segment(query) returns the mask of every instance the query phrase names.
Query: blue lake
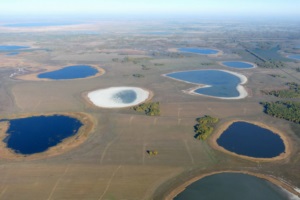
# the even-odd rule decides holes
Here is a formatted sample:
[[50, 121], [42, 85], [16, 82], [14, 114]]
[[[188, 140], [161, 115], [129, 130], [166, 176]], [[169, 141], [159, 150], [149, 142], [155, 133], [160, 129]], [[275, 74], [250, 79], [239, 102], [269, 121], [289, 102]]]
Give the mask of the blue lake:
[[289, 55], [288, 58], [299, 60], [300, 60], [300, 55], [295, 55], [297, 54], [293, 55]]
[[217, 54], [219, 51], [213, 49], [201, 48], [179, 48], [180, 53], [181, 52], [190, 53], [200, 54], [209, 55]]
[[75, 135], [78, 131], [82, 124], [79, 120], [70, 117], [59, 115], [54, 115], [52, 116], [36, 116], [32, 117], [15, 119], [9, 120], [10, 125], [7, 131], [8, 136], [3, 140], [7, 145], [7, 147], [15, 151], [16, 153], [28, 155], [36, 153], [44, 152], [49, 148], [54, 146], [60, 143], [64, 139], [71, 136]]
[[280, 154], [285, 152], [285, 146], [283, 141], [278, 134], [276, 134], [269, 130], [253, 124], [245, 122], [235, 122], [226, 129], [217, 140], [218, 145], [221, 146], [227, 150], [235, 153], [241, 155], [258, 158], [272, 158], [280, 155]]
[[59, 26], [74, 25], [79, 23], [63, 22], [32, 22], [30, 23], [18, 23], [6, 24], [3, 26], [8, 27], [40, 27], [55, 26]]
[[84, 78], [96, 75], [98, 72], [98, 70], [88, 65], [73, 65], [75, 66], [70, 66], [54, 71], [47, 72], [39, 74], [38, 77], [39, 78], [44, 78], [56, 80], [73, 79]]
[[253, 68], [254, 66], [253, 64], [245, 63], [247, 62], [235, 61], [225, 61], [227, 62], [222, 62], [222, 64], [226, 65], [228, 67], [242, 69], [246, 69]]
[[197, 70], [195, 71], [189, 71], [177, 72], [166, 74], [167, 77], [170, 77], [178, 80], [187, 82], [199, 85], [200, 84], [210, 85], [212, 87], [207, 87], [196, 89], [194, 92], [198, 94], [206, 95], [216, 97], [231, 98], [235, 97], [239, 97], [240, 93], [237, 89], [237, 87], [241, 82], [240, 78], [230, 73], [224, 71], [218, 70]]
[[136, 100], [137, 96], [136, 92], [133, 90], [124, 90], [122, 91], [117, 93], [112, 96], [112, 100], [113, 98], [116, 102], [128, 104], [134, 102]]
[[173, 199], [176, 200], [287, 200], [293, 195], [278, 186], [266, 180], [253, 176], [245, 174], [239, 173], [219, 173], [221, 174], [216, 174], [205, 177], [195, 182], [190, 185], [182, 192]]
[[24, 46], [10, 45], [0, 45], [0, 51], [10, 51], [21, 50], [29, 48], [29, 46]]

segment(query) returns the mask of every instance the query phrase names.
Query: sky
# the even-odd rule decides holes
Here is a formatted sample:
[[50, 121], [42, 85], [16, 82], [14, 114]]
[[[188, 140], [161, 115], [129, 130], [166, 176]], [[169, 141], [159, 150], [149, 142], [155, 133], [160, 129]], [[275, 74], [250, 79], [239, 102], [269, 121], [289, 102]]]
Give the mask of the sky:
[[97, 14], [101, 15], [108, 14], [138, 14], [153, 15], [157, 14], [176, 15], [194, 14], [201, 15], [212, 15], [216, 14], [223, 15], [236, 15], [269, 16], [300, 16], [300, 0], [0, 0], [0, 15], [60, 15], [65, 14], [69, 15], [76, 14]]

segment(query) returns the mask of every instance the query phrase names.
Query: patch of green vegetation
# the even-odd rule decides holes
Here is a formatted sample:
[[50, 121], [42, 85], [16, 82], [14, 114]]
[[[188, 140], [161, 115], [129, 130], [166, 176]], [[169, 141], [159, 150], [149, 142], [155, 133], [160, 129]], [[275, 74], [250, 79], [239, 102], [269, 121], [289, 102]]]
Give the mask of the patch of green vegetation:
[[260, 103], [264, 106], [265, 110], [264, 111], [265, 113], [274, 117], [280, 118], [300, 124], [300, 102], [282, 101], [278, 101], [276, 102], [264, 102]]
[[141, 64], [142, 70], [149, 70], [150, 68], [143, 64], [142, 66]]
[[286, 76], [275, 74], [268, 74], [271, 76], [275, 78], [286, 78]]
[[147, 114], [145, 115], [154, 116], [158, 116], [160, 115], [160, 111], [159, 102], [146, 102], [148, 103], [143, 103], [139, 105], [133, 107], [132, 109], [138, 112], [141, 112]]
[[162, 63], [154, 63], [155, 66], [164, 66], [164, 64]]
[[300, 97], [300, 85], [294, 82], [290, 82], [290, 83], [285, 84], [289, 86], [289, 89], [283, 90], [278, 90], [267, 92], [266, 93], [266, 94], [271, 95], [273, 95], [277, 97], [284, 98], [296, 98]]
[[131, 76], [138, 78], [144, 78], [145, 76], [141, 74], [134, 74]]
[[202, 140], [206, 140], [211, 133], [213, 132], [215, 124], [220, 120], [217, 118], [212, 117], [207, 115], [206, 115], [203, 117], [198, 118], [195, 120], [199, 123], [195, 125], [194, 128], [195, 133], [196, 133], [194, 137], [197, 139]]
[[210, 66], [215, 64], [213, 63], [208, 62], [206, 63], [201, 63], [201, 65]]
[[262, 68], [284, 68], [285, 66], [285, 65], [282, 61], [268, 60], [270, 61], [260, 62], [256, 62], [256, 65]]
[[150, 156], [154, 156], [158, 155], [158, 151], [156, 150], [147, 150], [147, 152]]

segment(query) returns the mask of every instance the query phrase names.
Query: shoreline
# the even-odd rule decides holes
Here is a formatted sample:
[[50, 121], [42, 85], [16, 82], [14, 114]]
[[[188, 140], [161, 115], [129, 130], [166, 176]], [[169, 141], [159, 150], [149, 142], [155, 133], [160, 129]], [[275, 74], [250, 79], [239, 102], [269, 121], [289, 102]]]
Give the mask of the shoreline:
[[[213, 48], [199, 47], [181, 47], [179, 48], [171, 48], [167, 49], [167, 51], [177, 53], [189, 53], [199, 55], [211, 56], [213, 57], [218, 56], [222, 56], [224, 54], [223, 51], [222, 51], [218, 49]], [[217, 53], [211, 54], [198, 53], [190, 52], [180, 51], [179, 49], [182, 48], [189, 48], [204, 49], [213, 50], [217, 51]]]
[[[95, 108], [95, 107], [99, 109], [123, 109], [132, 107], [140, 104], [151, 100], [152, 99], [154, 95], [153, 92], [147, 89], [139, 87], [131, 86], [122, 86], [125, 90], [129, 88], [131, 89], [133, 88], [137, 88], [145, 91], [148, 92], [148, 95], [146, 99], [136, 104], [127, 106], [119, 107], [109, 107], [99, 106], [95, 104], [94, 103], [90, 98], [88, 95], [92, 92], [98, 91], [99, 90], [103, 90], [111, 88], [119, 88], [117, 87], [111, 87], [102, 89], [92, 90], [94, 91], [89, 91], [82, 93], [82, 97], [88, 105], [90, 105]], [[121, 91], [124, 89], [120, 90]]]
[[13, 116], [5, 119], [9, 120], [12, 119], [17, 119], [36, 116], [47, 116], [60, 115], [75, 118], [80, 121], [82, 125], [76, 134], [70, 137], [66, 138], [56, 145], [49, 148], [43, 152], [31, 154], [29, 155], [25, 154], [21, 154], [15, 153], [12, 149], [8, 148], [6, 144], [3, 140], [8, 135], [6, 132], [9, 127], [9, 121], [0, 122], [0, 150], [1, 154], [0, 155], [0, 159], [17, 160], [34, 160], [39, 159], [46, 158], [62, 154], [80, 145], [87, 139], [89, 135], [93, 133], [96, 126], [97, 122], [91, 115], [84, 113], [79, 112], [71, 113], [67, 112], [65, 113], [61, 113], [57, 113], [37, 114], [26, 114]]
[[167, 76], [169, 74], [180, 72], [197, 71], [201, 71], [199, 70], [193, 70], [181, 71], [177, 71], [166, 74], [162, 74], [162, 76], [178, 81], [184, 82], [190, 84], [196, 85], [197, 86], [186, 90], [181, 90], [185, 93], [192, 95], [202, 96], [220, 99], [227, 100], [234, 100], [246, 98], [248, 95], [248, 93], [243, 85], [243, 84], [247, 83], [248, 80], [246, 76], [238, 73], [225, 70], [213, 69], [200, 69], [203, 70], [211, 70], [227, 72], [228, 73], [237, 76], [240, 80], [241, 81], [237, 86], [236, 88], [239, 93], [239, 96], [235, 97], [221, 97], [213, 96], [197, 93], [194, 91], [201, 88], [213, 87], [210, 85], [202, 84], [198, 84], [187, 81], [185, 81], [171, 77]]
[[299, 197], [300, 197], [300, 193], [295, 189], [295, 187], [288, 184], [282, 181], [281, 181], [277, 178], [270, 175], [268, 175], [252, 172], [247, 171], [243, 170], [239, 171], [231, 170], [220, 170], [222, 171], [218, 171], [207, 173], [200, 175], [196, 176], [196, 177], [184, 182], [182, 185], [176, 188], [166, 195], [165, 200], [172, 200], [179, 194], [185, 190], [188, 186], [197, 181], [208, 176], [209, 176], [222, 173], [239, 173], [251, 175], [268, 181], [274, 184], [279, 187], [284, 189], [293, 194]]
[[98, 70], [98, 71], [95, 75], [83, 78], [65, 79], [60, 79], [58, 80], [46, 78], [38, 78], [38, 75], [42, 73], [44, 73], [56, 71], [64, 68], [70, 66], [76, 66], [76, 63], [75, 65], [71, 64], [68, 64], [68, 66], [60, 67], [47, 66], [43, 69], [47, 70], [45, 71], [40, 72], [42, 71], [27, 74], [23, 75], [19, 75], [13, 76], [14, 79], [28, 81], [68, 81], [77, 80], [88, 79], [98, 77], [103, 75], [107, 72], [104, 69], [97, 65], [88, 65]]
[[[258, 67], [255, 63], [253, 63], [246, 61], [221, 61], [216, 63], [218, 63], [218, 64], [224, 67], [231, 68], [231, 69], [244, 70], [249, 70], [254, 69]], [[240, 62], [249, 64], [253, 66], [254, 67], [248, 68], [237, 68], [228, 66], [224, 64], [223, 63], [225, 62]]]
[[[235, 156], [255, 162], [265, 162], [276, 161], [281, 160], [286, 158], [290, 155], [292, 151], [292, 146], [291, 148], [290, 142], [287, 136], [286, 136], [280, 131], [274, 128], [264, 124], [260, 122], [243, 120], [239, 120], [235, 119], [237, 120], [231, 120], [224, 123], [220, 126], [217, 129], [212, 135], [208, 142], [209, 142], [210, 146], [215, 149], [233, 156]], [[245, 122], [253, 124], [263, 128], [265, 128], [271, 131], [275, 134], [279, 135], [283, 142], [285, 147], [285, 151], [282, 153], [275, 157], [269, 158], [257, 158], [238, 154], [225, 149], [224, 147], [218, 145], [217, 140], [229, 126], [236, 122]]]

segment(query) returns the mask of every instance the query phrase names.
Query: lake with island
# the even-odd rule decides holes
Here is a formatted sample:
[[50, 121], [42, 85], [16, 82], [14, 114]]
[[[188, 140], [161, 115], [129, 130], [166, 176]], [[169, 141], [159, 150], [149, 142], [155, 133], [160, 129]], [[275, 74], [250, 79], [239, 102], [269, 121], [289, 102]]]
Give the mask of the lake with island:
[[54, 115], [50, 116], [35, 116], [8, 120], [9, 122], [9, 127], [7, 131], [7, 137], [3, 141], [7, 144], [7, 148], [12, 149], [15, 153], [19, 154], [28, 155], [44, 152], [51, 147], [55, 146], [60, 143], [65, 139], [76, 134], [82, 125], [83, 125], [78, 119], [62, 115]]
[[254, 64], [248, 63], [249, 62], [235, 61], [224, 61], [226, 62], [222, 62], [222, 64], [228, 67], [240, 69], [247, 69], [254, 68]]
[[90, 77], [96, 75], [99, 71], [95, 68], [91, 66], [87, 65], [75, 65], [73, 66], [68, 66], [58, 70], [48, 72], [40, 73], [37, 77], [41, 79], [50, 79], [57, 80], [74, 79], [85, 78]]
[[229, 72], [224, 70], [195, 70], [193, 71], [187, 71], [175, 72], [167, 74], [165, 76], [173, 79], [190, 83], [198, 85], [206, 85], [204, 86], [199, 86], [199, 88], [194, 89], [189, 93], [195, 94], [204, 95], [212, 97], [223, 98], [227, 99], [234, 98], [243, 98], [247, 96], [247, 92], [246, 92], [241, 84], [245, 83], [247, 79], [244, 75], [236, 73]]
[[174, 198], [174, 200], [290, 200], [299, 200], [299, 198], [295, 195], [280, 187], [264, 179], [260, 178], [254, 176], [241, 173], [237, 173], [223, 172], [225, 173], [214, 174], [203, 178], [191, 184], [183, 191]]
[[219, 53], [220, 51], [214, 49], [204, 48], [181, 48], [177, 49], [181, 52], [188, 53], [200, 54], [207, 55], [214, 55]]
[[217, 140], [217, 144], [227, 150], [236, 154], [256, 158], [272, 158], [278, 156], [282, 153], [285, 153], [285, 145], [283, 141], [279, 135], [275, 133], [268, 129], [246, 122], [238, 121], [240, 122], [235, 122], [228, 127], [220, 136]]

